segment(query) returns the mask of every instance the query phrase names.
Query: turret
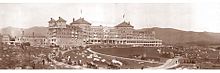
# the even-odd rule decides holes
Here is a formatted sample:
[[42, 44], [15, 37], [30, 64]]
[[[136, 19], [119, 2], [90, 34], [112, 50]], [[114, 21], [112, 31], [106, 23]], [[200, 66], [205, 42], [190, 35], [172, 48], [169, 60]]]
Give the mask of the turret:
[[49, 27], [51, 27], [55, 26], [56, 22], [53, 18], [50, 18], [50, 21], [48, 21], [49, 25]]
[[60, 28], [66, 28], [66, 20], [62, 19], [64, 18], [59, 17], [59, 18], [56, 22], [57, 27]]

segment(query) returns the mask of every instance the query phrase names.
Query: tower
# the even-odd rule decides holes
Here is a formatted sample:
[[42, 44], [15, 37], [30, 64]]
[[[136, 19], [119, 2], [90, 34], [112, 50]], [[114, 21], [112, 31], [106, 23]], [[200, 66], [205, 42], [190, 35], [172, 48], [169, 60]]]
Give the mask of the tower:
[[55, 27], [56, 25], [56, 21], [52, 18], [51, 17], [49, 22], [48, 20], [49, 26], [50, 27]]
[[65, 20], [62, 18], [60, 16], [56, 22], [58, 28], [66, 28], [66, 20]]

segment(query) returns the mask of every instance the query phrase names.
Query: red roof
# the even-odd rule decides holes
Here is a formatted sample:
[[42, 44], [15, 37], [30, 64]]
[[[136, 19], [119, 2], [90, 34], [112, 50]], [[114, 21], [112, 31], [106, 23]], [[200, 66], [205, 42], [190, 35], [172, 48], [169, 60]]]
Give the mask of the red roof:
[[77, 20], [72, 22], [71, 24], [87, 24], [91, 25], [92, 24], [87, 21], [83, 19], [85, 18], [80, 18]]
[[56, 21], [58, 22], [65, 22], [67, 21], [62, 18], [60, 16], [58, 20]]
[[56, 22], [52, 17], [51, 20], [48, 22], [51, 23]]
[[125, 22], [125, 21], [115, 26], [116, 27], [132, 27], [133, 29], [133, 26], [129, 24], [131, 23], [129, 22]]

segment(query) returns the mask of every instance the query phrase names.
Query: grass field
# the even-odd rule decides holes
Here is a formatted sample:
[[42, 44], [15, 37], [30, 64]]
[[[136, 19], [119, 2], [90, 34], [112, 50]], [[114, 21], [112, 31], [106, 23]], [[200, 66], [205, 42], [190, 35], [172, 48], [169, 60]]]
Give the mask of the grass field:
[[131, 48], [112, 48], [98, 49], [91, 49], [94, 51], [105, 54], [117, 56], [129, 58], [134, 55], [141, 55], [146, 54], [147, 57], [158, 58], [162, 59], [161, 60], [161, 61], [165, 61], [166, 59], [167, 58], [162, 58], [158, 52], [157, 53], [157, 48], [149, 47], [140, 47], [142, 48], [138, 47], [133, 48], [135, 47]]

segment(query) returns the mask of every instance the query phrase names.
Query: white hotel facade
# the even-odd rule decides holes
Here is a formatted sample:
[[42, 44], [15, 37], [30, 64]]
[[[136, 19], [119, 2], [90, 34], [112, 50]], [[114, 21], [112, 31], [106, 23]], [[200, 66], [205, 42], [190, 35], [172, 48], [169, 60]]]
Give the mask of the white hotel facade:
[[94, 26], [83, 18], [80, 18], [76, 20], [74, 19], [72, 20], [74, 21], [69, 24], [67, 24], [65, 19], [64, 21], [60, 16], [58, 20], [54, 20], [52, 17], [50, 21], [49, 20], [48, 36], [49, 44], [52, 45], [57, 45], [61, 47], [74, 46], [82, 46], [96, 44], [104, 44], [123, 45], [144, 46], [157, 47], [162, 46], [162, 40], [155, 38], [155, 34], [153, 31], [149, 31], [137, 30], [128, 22], [124, 21], [120, 23], [113, 27], [101, 26], [103, 25], [98, 26]]

